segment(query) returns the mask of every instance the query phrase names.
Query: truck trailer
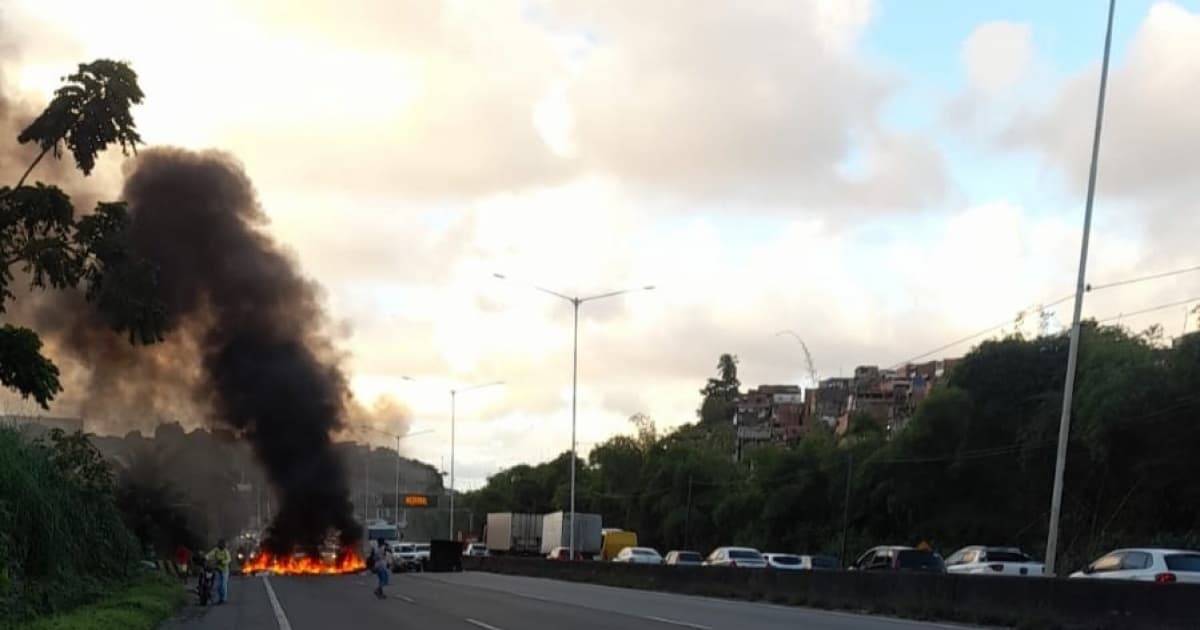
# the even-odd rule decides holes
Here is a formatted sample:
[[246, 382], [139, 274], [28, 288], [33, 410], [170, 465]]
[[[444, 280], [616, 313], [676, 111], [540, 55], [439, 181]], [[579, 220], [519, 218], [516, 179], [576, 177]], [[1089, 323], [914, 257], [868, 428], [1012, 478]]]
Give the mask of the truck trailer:
[[[601, 535], [602, 523], [600, 514], [582, 513], [575, 513], [574, 531], [575, 535], [574, 545], [576, 553], [590, 559], [601, 552]], [[547, 554], [557, 547], [570, 547], [571, 524], [571, 516], [569, 512], [554, 512], [543, 516], [542, 522], [541, 553]]]
[[491, 553], [513, 555], [537, 555], [541, 553], [542, 525], [542, 516], [537, 514], [523, 513], [487, 513], [483, 539]]

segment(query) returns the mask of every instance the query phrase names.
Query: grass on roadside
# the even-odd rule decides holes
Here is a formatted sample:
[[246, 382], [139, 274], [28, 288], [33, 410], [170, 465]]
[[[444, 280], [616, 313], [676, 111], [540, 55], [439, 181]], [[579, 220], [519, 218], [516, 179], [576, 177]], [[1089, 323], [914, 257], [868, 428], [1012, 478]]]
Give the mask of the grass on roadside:
[[126, 588], [105, 597], [94, 603], [60, 614], [32, 621], [18, 628], [18, 630], [152, 630], [171, 615], [182, 605], [185, 595], [178, 582], [160, 574], [143, 576]]

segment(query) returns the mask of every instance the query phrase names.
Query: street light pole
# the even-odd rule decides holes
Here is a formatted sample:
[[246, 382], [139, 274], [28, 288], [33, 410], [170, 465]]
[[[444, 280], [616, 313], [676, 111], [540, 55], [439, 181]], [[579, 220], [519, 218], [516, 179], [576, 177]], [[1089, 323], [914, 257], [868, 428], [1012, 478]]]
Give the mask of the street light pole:
[[[365, 428], [371, 431], [396, 439], [396, 494], [394, 500], [394, 517], [398, 524], [399, 512], [399, 489], [401, 473], [402, 459], [400, 452], [400, 441], [407, 438], [432, 433], [434, 429], [429, 429], [402, 434], [397, 434], [367, 426]], [[369, 471], [369, 454], [365, 469]], [[364, 525], [366, 522], [366, 514], [364, 509]], [[368, 439], [368, 455], [370, 446]], [[363, 496], [366, 497], [366, 491]]]
[[364, 459], [364, 482], [363, 523], [366, 527], [369, 516], [369, 465], [371, 446], [369, 438], [366, 444], [366, 455]]
[[455, 469], [456, 411], [456, 398], [457, 394], [488, 387], [502, 385], [504, 381], [495, 381], [458, 389], [451, 389], [451, 449], [450, 478], [449, 519], [449, 540], [454, 540]]
[[578, 331], [579, 309], [582, 302], [579, 298], [574, 298], [572, 302], [574, 307], [573, 334], [572, 400], [571, 405], [571, 447], [570, 470], [570, 510], [569, 559], [574, 560], [575, 543], [576, 493], [576, 471], [577, 465], [576, 454], [577, 442], [576, 438], [577, 390], [578, 344]]
[[[393, 520], [397, 528], [397, 532], [399, 535], [400, 523], [399, 498], [402, 461], [400, 454], [400, 441], [404, 436], [398, 434], [394, 436], [396, 439], [396, 452], [397, 456], [394, 504]], [[400, 378], [405, 381], [412, 381], [415, 380], [408, 376], [401, 376]]]
[[1070, 427], [1073, 392], [1075, 382], [1080, 335], [1082, 302], [1086, 287], [1085, 283], [1090, 231], [1097, 175], [1098, 161], [1111, 46], [1115, 4], [1115, 0], [1110, 0], [1108, 9], [1107, 24], [1092, 147], [1079, 266], [1078, 271], [1065, 381], [1056, 456], [1054, 480], [1044, 567], [1049, 575], [1055, 576], [1058, 536], [1067, 449]]
[[[578, 357], [578, 327], [580, 306], [584, 303], [617, 296], [636, 291], [647, 291], [655, 289], [652, 285], [609, 292], [586, 297], [570, 296], [532, 284], [534, 289], [572, 303], [573, 309], [573, 332], [572, 379], [570, 471], [570, 508], [569, 521], [570, 525], [568, 558], [575, 559], [576, 478], [577, 462], [576, 458], [577, 444], [576, 434], [577, 420], [577, 379]], [[496, 279], [507, 280], [508, 276], [498, 273], [492, 273]]]

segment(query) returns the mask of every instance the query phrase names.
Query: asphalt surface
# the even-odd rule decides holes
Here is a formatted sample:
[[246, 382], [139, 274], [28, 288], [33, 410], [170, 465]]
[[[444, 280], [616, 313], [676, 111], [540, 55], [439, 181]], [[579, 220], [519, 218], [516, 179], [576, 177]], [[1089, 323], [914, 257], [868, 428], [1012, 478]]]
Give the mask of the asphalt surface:
[[374, 579], [366, 575], [315, 577], [232, 577], [229, 603], [205, 608], [190, 606], [163, 627], [169, 630], [279, 630], [374, 629], [531, 630], [570, 628], [580, 630], [668, 630], [686, 628], [700, 630], [912, 630], [922, 628], [957, 628], [961, 626], [626, 589], [541, 579], [474, 572], [467, 573], [394, 575], [385, 601], [373, 597]]

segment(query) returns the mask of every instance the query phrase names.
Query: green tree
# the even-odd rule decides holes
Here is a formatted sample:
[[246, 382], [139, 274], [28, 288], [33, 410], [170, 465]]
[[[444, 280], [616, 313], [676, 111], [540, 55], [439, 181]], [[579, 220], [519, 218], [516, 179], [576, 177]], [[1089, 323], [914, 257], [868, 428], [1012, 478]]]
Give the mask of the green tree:
[[80, 431], [68, 433], [56, 428], [49, 432], [49, 443], [40, 442], [48, 451], [48, 458], [62, 474], [73, 481], [80, 490], [92, 495], [110, 495], [113, 487], [113, 477], [111, 467], [86, 434]]
[[180, 489], [170, 482], [166, 451], [156, 444], [149, 443], [138, 448], [118, 462], [114, 492], [115, 502], [125, 524], [145, 548], [151, 548], [164, 555], [170, 554], [177, 545], [184, 544], [194, 549], [204, 542], [197, 534], [193, 522], [199, 515], [195, 513], [194, 507]]
[[738, 360], [736, 356], [728, 354], [721, 354], [717, 365], [718, 377], [709, 379], [706, 385], [700, 392], [703, 397], [701, 406], [698, 412], [702, 424], [732, 424], [736, 411], [736, 400], [739, 394], [740, 383], [737, 377], [737, 368]]
[[[164, 308], [156, 300], [144, 298], [153, 284], [153, 268], [129, 255], [123, 236], [130, 219], [124, 203], [100, 203], [91, 214], [79, 217], [68, 196], [59, 187], [38, 182], [27, 186], [26, 180], [47, 154], [57, 158], [69, 151], [82, 174], [90, 174], [100, 153], [113, 144], [119, 144], [124, 152], [134, 151], [141, 142], [130, 109], [144, 99], [134, 71], [125, 63], [103, 59], [79, 65], [77, 71], [67, 76], [46, 109], [19, 134], [17, 142], [41, 148], [14, 187], [0, 186], [0, 313], [13, 297], [14, 269], [28, 278], [32, 287], [40, 289], [85, 288], [88, 299], [96, 303], [114, 329], [128, 333], [131, 341], [148, 343], [160, 340], [165, 324]], [[0, 383], [45, 407], [62, 390], [57, 367], [41, 353], [41, 342], [34, 330], [5, 324], [0, 330]]]

